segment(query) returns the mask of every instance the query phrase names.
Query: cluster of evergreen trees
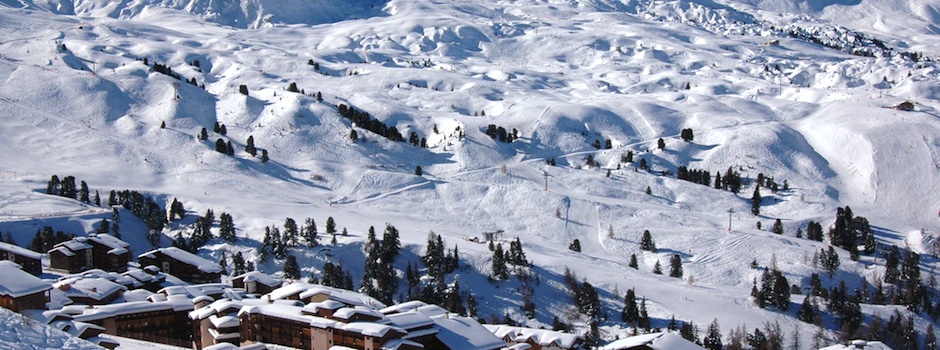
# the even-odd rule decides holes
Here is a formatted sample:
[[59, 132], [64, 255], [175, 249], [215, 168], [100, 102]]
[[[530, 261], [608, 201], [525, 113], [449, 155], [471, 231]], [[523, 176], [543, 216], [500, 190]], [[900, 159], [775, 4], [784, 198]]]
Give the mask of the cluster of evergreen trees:
[[[178, 232], [172, 243], [175, 247], [194, 253], [196, 252], [214, 237], [211, 231], [215, 224], [215, 215], [213, 210], [207, 209], [205, 216], [197, 217], [192, 226], [192, 230], [188, 238], [183, 237], [181, 233]], [[226, 242], [234, 242], [236, 239], [236, 230], [232, 216], [224, 212], [219, 215], [219, 232], [218, 236]], [[182, 218], [184, 214], [178, 214], [182, 209], [182, 205], [175, 197], [171, 205], [171, 218], [176, 217]]]
[[94, 202], [95, 205], [100, 206], [101, 202], [98, 192], [96, 191], [93, 200], [90, 196], [90, 191], [86, 182], [82, 180], [78, 186], [76, 186], [76, 178], [73, 176], [66, 176], [60, 180], [57, 175], [52, 175], [50, 179], [47, 183], [46, 193], [52, 195], [56, 195], [69, 198], [76, 199], [84, 203], [90, 203]]
[[108, 205], [112, 206], [119, 205], [132, 213], [137, 217], [144, 222], [148, 230], [146, 238], [154, 247], [158, 246], [160, 238], [160, 234], [168, 221], [166, 210], [152, 198], [135, 191], [126, 190], [119, 192], [112, 190], [109, 196]]
[[395, 142], [401, 142], [405, 140], [402, 135], [394, 125], [390, 127], [381, 122], [371, 117], [368, 112], [359, 111], [352, 107], [341, 103], [338, 107], [338, 113], [345, 118], [351, 121], [357, 126], [363, 128], [388, 139]]
[[763, 308], [767, 306], [773, 306], [779, 310], [785, 312], [789, 310], [790, 294], [790, 287], [785, 276], [775, 267], [770, 269], [764, 269], [760, 281], [759, 286], [755, 278], [751, 294], [758, 307]]
[[518, 138], [518, 130], [514, 128], [509, 132], [506, 128], [502, 126], [498, 126], [494, 124], [489, 124], [485, 130], [485, 134], [491, 137], [491, 139], [497, 140], [501, 142], [511, 143]]
[[677, 170], [677, 179], [691, 182], [708, 186], [711, 184], [711, 177], [710, 173], [706, 170], [694, 169], [690, 169], [685, 166], [679, 166]]
[[[280, 228], [276, 226], [271, 226], [265, 227], [265, 231], [259, 253], [259, 257], [261, 261], [266, 261], [269, 257], [273, 256], [277, 259], [285, 259], [288, 255], [288, 249], [299, 246], [303, 241], [309, 248], [318, 245], [318, 236], [317, 227], [314, 219], [310, 218], [306, 219], [302, 227], [292, 218], [289, 217], [285, 219], [282, 232]], [[329, 217], [327, 223], [327, 233], [335, 233], [335, 224], [332, 217]]]
[[692, 129], [690, 128], [686, 128], [681, 130], [680, 137], [683, 141], [688, 142], [694, 140], [694, 133]]
[[860, 252], [858, 249], [859, 244], [863, 245], [863, 252], [866, 254], [874, 253], [876, 249], [876, 243], [873, 231], [867, 219], [861, 216], [853, 217], [852, 209], [847, 206], [844, 208], [838, 208], [835, 222], [829, 232], [830, 241], [832, 245], [840, 247], [849, 251], [851, 260], [858, 260]]
[[[612, 140], [610, 139], [606, 139], [603, 146], [604, 149], [612, 149]], [[601, 149], [601, 144], [599, 139], [595, 139], [593, 143], [592, 144], [593, 147], [597, 149]]]
[[517, 268], [528, 266], [528, 262], [522, 247], [521, 242], [518, 237], [513, 241], [511, 241], [508, 251], [503, 250], [502, 243], [494, 244], [491, 240], [488, 247], [493, 251], [492, 264], [492, 273], [491, 277], [498, 280], [503, 280], [508, 278], [509, 269], [507, 265], [512, 265]]
[[715, 189], [722, 189], [730, 191], [734, 193], [739, 193], [742, 186], [742, 180], [739, 172], [735, 171], [730, 166], [723, 175], [716, 173], [714, 184]]
[[[38, 230], [28, 246], [29, 249], [38, 252], [49, 252], [56, 244], [70, 240], [75, 237], [75, 234], [58, 231], [54, 232], [53, 228], [49, 226], [44, 226], [42, 229]], [[13, 240], [11, 236], [9, 240]]]
[[343, 268], [342, 263], [333, 264], [332, 262], [326, 262], [323, 266], [321, 276], [319, 283], [326, 286], [350, 290], [355, 290], [351, 273]]
[[359, 292], [371, 296], [384, 303], [391, 304], [394, 297], [398, 290], [398, 281], [397, 272], [393, 265], [395, 258], [399, 255], [401, 247], [398, 229], [387, 223], [381, 242], [377, 239], [374, 227], [369, 228], [365, 247], [366, 257], [364, 272], [360, 285]]

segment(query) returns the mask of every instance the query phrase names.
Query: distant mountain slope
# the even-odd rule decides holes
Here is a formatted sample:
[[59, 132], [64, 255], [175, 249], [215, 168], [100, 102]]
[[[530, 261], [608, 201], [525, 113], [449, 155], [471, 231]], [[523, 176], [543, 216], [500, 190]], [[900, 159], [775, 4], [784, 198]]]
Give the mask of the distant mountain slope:
[[89, 17], [107, 17], [125, 19], [132, 19], [157, 9], [164, 8], [184, 11], [201, 17], [208, 21], [238, 28], [260, 28], [271, 23], [290, 24], [306, 24], [311, 25], [335, 22], [348, 19], [372, 17], [380, 14], [385, 0], [364, 0], [344, 1], [322, 0], [248, 0], [226, 1], [198, 0], [145, 0], [123, 1], [93, 0], [0, 0], [0, 4], [4, 4], [11, 7], [41, 9], [61, 14]]

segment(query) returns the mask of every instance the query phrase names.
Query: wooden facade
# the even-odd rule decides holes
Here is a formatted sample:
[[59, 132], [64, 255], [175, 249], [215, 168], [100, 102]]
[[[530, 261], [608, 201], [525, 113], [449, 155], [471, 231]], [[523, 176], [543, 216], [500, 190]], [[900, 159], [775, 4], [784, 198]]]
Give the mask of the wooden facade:
[[27, 272], [35, 276], [42, 274], [41, 258], [41, 254], [15, 245], [3, 242], [0, 242], [0, 260], [6, 260], [14, 262], [21, 266], [22, 270]]
[[152, 265], [158, 267], [161, 271], [172, 275], [192, 284], [217, 283], [221, 282], [221, 267], [214, 263], [174, 247], [154, 250], [140, 255], [138, 259], [140, 266], [144, 267]]
[[0, 306], [18, 312], [30, 309], [38, 309], [43, 310], [47, 309], [46, 303], [50, 302], [50, 294], [49, 289], [42, 291], [17, 297], [8, 295], [0, 295]]

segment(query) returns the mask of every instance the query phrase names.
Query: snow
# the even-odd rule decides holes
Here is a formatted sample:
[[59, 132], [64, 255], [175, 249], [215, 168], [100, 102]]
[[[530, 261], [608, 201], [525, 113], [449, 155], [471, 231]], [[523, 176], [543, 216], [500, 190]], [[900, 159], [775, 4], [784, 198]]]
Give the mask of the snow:
[[207, 273], [218, 273], [222, 271], [221, 266], [211, 261], [175, 247], [168, 247], [166, 248], [159, 248], [142, 254], [139, 256], [152, 256], [156, 253], [162, 253], [168, 257], [186, 264], [197, 267], [201, 271]]
[[686, 340], [676, 333], [668, 332], [663, 332], [640, 335], [618, 340], [606, 345], [601, 348], [603, 350], [611, 350], [626, 349], [643, 346], [644, 345], [655, 350], [702, 350], [703, 348], [693, 343]]
[[41, 259], [41, 254], [28, 249], [23, 248], [16, 245], [11, 244], [4, 242], [0, 242], [0, 249], [7, 252], [37, 260]]
[[508, 338], [513, 341], [520, 343], [526, 342], [531, 339], [537, 344], [544, 347], [555, 346], [567, 349], [571, 348], [580, 341], [584, 341], [578, 335], [555, 331], [540, 329], [533, 329], [529, 328], [504, 325], [497, 325], [485, 324], [484, 327], [498, 337], [502, 339]]
[[351, 322], [342, 327], [346, 331], [354, 332], [368, 336], [377, 338], [384, 337], [388, 332], [393, 331], [406, 334], [406, 331], [400, 328], [392, 326], [369, 322]]
[[168, 299], [163, 301], [153, 302], [146, 301], [132, 302], [96, 306], [79, 310], [81, 313], [74, 316], [75, 321], [87, 322], [109, 318], [124, 315], [147, 312], [162, 311], [166, 310], [181, 311], [192, 310], [193, 306], [188, 299]]
[[[336, 236], [337, 244], [292, 248], [305, 276], [317, 276], [324, 262], [342, 263], [358, 281], [363, 272], [363, 244], [367, 227], [390, 223], [401, 229], [403, 250], [395, 268], [418, 260], [430, 230], [461, 250], [461, 270], [447, 278], [478, 297], [481, 317], [508, 315], [532, 328], [545, 327], [572, 302], [561, 277], [566, 267], [598, 288], [607, 315], [618, 313], [627, 287], [644, 297], [656, 327], [672, 316], [702, 326], [717, 318], [724, 329], [779, 321], [786, 334], [801, 324], [790, 314], [755, 308], [747, 298], [751, 280], [760, 273], [746, 266], [753, 259], [766, 267], [774, 257], [790, 283], [804, 283], [814, 271], [811, 255], [827, 245], [793, 237], [810, 220], [831, 224], [836, 207], [848, 205], [876, 227], [879, 244], [905, 246], [925, 253], [920, 232], [939, 233], [940, 185], [940, 70], [935, 62], [914, 62], [894, 56], [860, 57], [785, 36], [760, 24], [812, 26], [845, 41], [840, 25], [881, 38], [892, 47], [934, 55], [938, 52], [936, 3], [925, 0], [792, 1], [754, 0], [596, 2], [413, 1], [285, 2], [245, 0], [230, 8], [204, 1], [3, 1], [0, 7], [0, 129], [6, 137], [0, 143], [0, 230], [25, 245], [43, 225], [74, 233], [94, 232], [101, 219], [111, 220], [111, 209], [43, 193], [50, 175], [74, 175], [102, 194], [127, 188], [151, 195], [164, 205], [177, 197], [193, 215], [211, 209], [232, 214], [239, 232], [235, 244], [214, 239], [196, 254], [209, 262], [241, 251], [264, 274], [282, 271], [282, 261], [256, 261], [264, 226], [281, 225], [285, 218], [313, 217], [321, 228], [329, 216], [350, 234]], [[674, 170], [681, 165], [718, 172], [733, 166], [751, 179], [761, 172], [789, 182], [791, 190], [766, 195], [760, 216], [749, 215], [750, 184], [738, 195], [643, 171], [618, 161], [629, 149], [659, 170]], [[501, 229], [507, 241], [518, 236], [542, 283], [535, 289], [537, 316], [527, 321], [519, 310], [518, 279], [489, 281], [491, 251], [471, 239]], [[392, 126], [427, 137], [429, 149], [390, 142], [358, 127], [360, 143], [347, 140], [351, 124], [335, 112], [336, 103], [351, 105]], [[858, 263], [844, 259], [840, 272], [822, 282], [829, 288], [843, 279], [852, 287], [883, 274], [883, 260], [864, 255]], [[136, 253], [154, 248], [144, 238], [145, 224], [120, 207], [122, 235]], [[211, 134], [235, 144], [235, 156], [220, 155], [193, 135], [216, 122], [227, 124], [228, 135]], [[681, 255], [686, 276], [679, 280], [649, 273], [656, 261], [665, 264], [673, 253]], [[204, 90], [151, 71], [139, 60], [146, 57], [206, 86]], [[519, 130], [520, 139], [507, 145], [482, 134], [489, 123]], [[175, 233], [190, 234], [193, 216], [169, 223], [158, 246], [167, 247]], [[613, 318], [601, 324], [601, 335], [610, 341], [633, 331]], [[272, 155], [268, 164], [241, 151], [249, 134]], [[643, 252], [636, 248], [641, 232], [651, 230], [660, 252]], [[759, 220], [766, 228], [779, 217], [787, 232], [780, 237], [754, 227]], [[324, 101], [283, 91], [290, 81], [310, 93], [323, 92]], [[682, 128], [694, 128], [696, 138], [689, 144], [676, 138]], [[936, 257], [921, 257], [925, 280], [937, 263]], [[904, 101], [916, 104], [912, 113], [886, 108]], [[867, 318], [894, 310], [862, 305]], [[593, 140], [612, 140], [612, 149], [593, 149]], [[639, 270], [626, 267], [630, 254], [638, 254]], [[566, 249], [575, 238], [583, 244], [580, 254]], [[567, 321], [583, 332], [587, 324], [576, 318]], [[916, 315], [920, 334], [930, 320]], [[593, 156], [600, 166], [584, 166], [587, 155]], [[250, 89], [248, 97], [236, 93], [242, 83]], [[320, 65], [320, 73], [305, 64], [309, 58]], [[668, 144], [665, 150], [655, 149], [659, 137]], [[428, 315], [446, 314], [431, 306]], [[412, 175], [419, 164], [426, 175]], [[829, 323], [827, 337], [838, 331]], [[553, 157], [559, 166], [544, 166]], [[730, 208], [733, 230], [727, 231]]]
[[269, 275], [256, 271], [252, 271], [238, 276], [232, 277], [232, 279], [237, 279], [242, 278], [245, 283], [254, 282], [260, 283], [267, 286], [272, 287], [281, 285], [282, 281]]
[[3, 259], [0, 263], [0, 276], [4, 276], [0, 280], [0, 295], [17, 298], [49, 290], [53, 287], [51, 284], [40, 279], [22, 270], [18, 264]]
[[104, 278], [96, 277], [89, 277], [80, 276], [76, 277], [67, 277], [61, 279], [52, 285], [56, 289], [62, 290], [70, 297], [87, 297], [100, 300], [113, 294], [126, 289], [123, 285], [110, 281]]
[[854, 349], [869, 350], [890, 350], [892, 349], [881, 342], [877, 341], [853, 340], [847, 345], [836, 345], [825, 347], [819, 350], [850, 350]]
[[500, 349], [506, 344], [490, 332], [474, 319], [457, 315], [445, 315], [443, 316], [432, 317], [439, 331], [435, 337], [448, 347], [454, 349], [478, 350], [489, 349]]
[[[392, 325], [407, 330], [413, 330], [419, 328], [426, 327], [434, 325], [434, 321], [428, 316], [416, 311], [407, 311], [398, 313], [390, 314], [386, 316]], [[410, 332], [408, 336], [414, 336]]]
[[100, 347], [81, 339], [73, 337], [66, 333], [0, 307], [0, 343], [7, 347], [17, 349], [44, 350], [62, 349], [67, 350], [84, 350], [101, 349]]

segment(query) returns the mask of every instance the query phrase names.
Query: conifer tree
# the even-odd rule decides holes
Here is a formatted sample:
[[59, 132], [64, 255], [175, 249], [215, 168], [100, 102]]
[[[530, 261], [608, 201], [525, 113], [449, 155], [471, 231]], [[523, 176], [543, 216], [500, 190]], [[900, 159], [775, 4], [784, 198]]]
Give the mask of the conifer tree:
[[708, 328], [707, 334], [702, 341], [703, 347], [710, 350], [721, 350], [723, 346], [722, 342], [721, 335], [718, 323], [717, 318], [715, 318]]
[[654, 242], [649, 231], [650, 230], [645, 230], [642, 235], [640, 247], [641, 250], [653, 252], [657, 250]]
[[296, 259], [295, 255], [287, 255], [284, 263], [283, 270], [285, 278], [290, 279], [296, 280], [300, 278], [300, 268]]
[[227, 154], [228, 152], [228, 148], [226, 142], [222, 138], [218, 138], [216, 142], [215, 143], [215, 150], [220, 153]]
[[315, 222], [313, 218], [307, 218], [305, 221], [303, 229], [302, 228], [303, 233], [302, 235], [308, 247], [313, 247], [318, 245], [317, 235], [318, 237], [317, 227]]
[[100, 207], [101, 205], [101, 199], [98, 191], [96, 189], [94, 199], [94, 203], [95, 205]]
[[752, 204], [751, 211], [753, 215], [759, 215], [760, 213], [760, 201], [761, 203], [760, 187], [758, 184], [755, 188], [752, 198]]
[[235, 242], [237, 238], [236, 237], [236, 231], [233, 220], [232, 216], [229, 214], [224, 212], [220, 214], [219, 237], [223, 240], [229, 242]]
[[204, 127], [203, 127], [200, 132], [198, 138], [200, 141], [204, 141], [208, 139], [208, 133], [206, 128]]
[[568, 248], [573, 251], [577, 252], [581, 252], [581, 247], [580, 242], [578, 239], [574, 239], [574, 241], [570, 244]]
[[247, 139], [245, 148], [245, 152], [251, 155], [252, 156], [256, 156], [257, 152], [257, 150], [254, 143], [254, 139], [252, 135], [249, 135], [248, 139]]
[[662, 273], [661, 265], [659, 261], [657, 260], [652, 271], [655, 274], [661, 275]]
[[285, 237], [285, 240], [290, 247], [296, 247], [299, 243], [299, 228], [296, 222], [293, 218], [289, 217], [285, 219], [283, 236]]
[[782, 235], [784, 231], [781, 219], [777, 218], [775, 221], [772, 229], [775, 234]]
[[624, 299], [624, 307], [621, 313], [621, 321], [629, 325], [634, 323], [638, 321], [639, 317], [639, 312], [636, 301], [635, 291], [632, 288], [627, 290]]
[[681, 278], [683, 275], [683, 271], [681, 258], [679, 254], [674, 254], [670, 261], [670, 272], [669, 276], [674, 277]]
[[665, 143], [665, 141], [661, 138], [660, 137], [657, 143], [657, 148], [661, 150], [664, 150], [666, 146]]
[[638, 269], [638, 264], [637, 259], [635, 254], [631, 254], [628, 266], [634, 268], [634, 269]]
[[637, 324], [638, 327], [643, 329], [647, 334], [650, 330], [651, 325], [649, 317], [647, 312], [645, 298], [642, 298], [640, 304], [639, 310], [639, 314]]
[[335, 235], [336, 233], [336, 225], [334, 220], [332, 216], [329, 216], [326, 222], [326, 233], [328, 234]]
[[89, 189], [87, 184], [83, 179], [80, 183], [79, 198], [80, 201], [84, 203], [91, 203]]
[[492, 258], [492, 271], [494, 279], [502, 280], [508, 278], [508, 273], [505, 258], [503, 251], [502, 245], [501, 243], [496, 245]]

